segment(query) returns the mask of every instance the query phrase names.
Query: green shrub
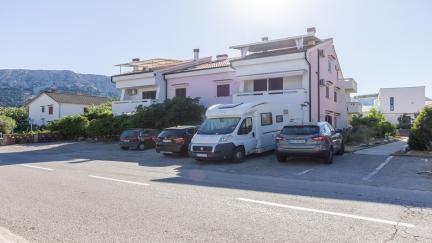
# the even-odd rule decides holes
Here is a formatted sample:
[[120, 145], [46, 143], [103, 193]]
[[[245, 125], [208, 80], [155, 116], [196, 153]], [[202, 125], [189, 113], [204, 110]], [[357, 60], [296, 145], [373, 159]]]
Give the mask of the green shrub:
[[58, 131], [63, 137], [68, 138], [74, 138], [86, 135], [86, 131], [89, 124], [89, 122], [87, 118], [83, 116], [77, 115], [73, 116], [67, 116], [59, 120], [54, 121], [49, 123], [47, 127], [48, 130], [53, 131]]
[[7, 116], [1, 115], [0, 116], [0, 132], [6, 134], [12, 133], [16, 126], [16, 121], [12, 118]]
[[396, 131], [396, 127], [392, 124], [386, 121], [382, 113], [378, 112], [377, 110], [373, 108], [369, 112], [367, 116], [354, 116], [351, 122], [353, 128], [353, 132], [356, 133], [356, 130], [362, 127], [368, 127], [368, 134], [366, 135], [377, 138], [382, 138], [389, 135], [395, 135]]
[[418, 150], [432, 150], [432, 107], [425, 107], [416, 118], [413, 124], [411, 129], [409, 138], [408, 143], [411, 149]]
[[411, 117], [406, 114], [404, 114], [398, 117], [398, 126], [396, 127], [403, 129], [410, 129], [411, 127]]
[[114, 117], [110, 116], [112, 117], [106, 117], [92, 120], [89, 122], [89, 126], [87, 128], [87, 136], [95, 138], [99, 137], [116, 136], [120, 135], [121, 132], [126, 129], [129, 128], [128, 117], [126, 116], [120, 116]]
[[15, 120], [16, 122], [16, 127], [15, 132], [24, 132], [29, 130], [29, 123], [28, 118], [29, 120], [27, 109], [24, 107], [0, 107], [0, 115], [3, 115], [11, 118]]
[[111, 103], [106, 103], [96, 106], [94, 105], [90, 107], [89, 107], [87, 112], [85, 112], [83, 116], [88, 117], [86, 118], [90, 121], [96, 119], [104, 118], [108, 117], [112, 117], [112, 107]]
[[354, 129], [349, 129], [344, 131], [343, 136], [345, 143], [349, 145], [366, 144], [374, 137], [375, 133], [374, 129], [370, 128], [370, 127], [362, 125], [362, 126], [357, 127]]

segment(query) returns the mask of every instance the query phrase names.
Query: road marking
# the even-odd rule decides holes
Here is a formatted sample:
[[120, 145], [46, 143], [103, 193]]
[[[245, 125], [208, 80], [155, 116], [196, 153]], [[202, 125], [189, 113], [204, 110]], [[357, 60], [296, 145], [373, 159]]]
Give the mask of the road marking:
[[99, 179], [113, 181], [126, 183], [131, 184], [146, 186], [149, 186], [149, 184], [145, 183], [131, 181], [118, 179], [106, 177], [99, 176], [93, 175], [89, 175], [89, 177]]
[[369, 174], [361, 179], [364, 179], [362, 180], [368, 181], [375, 175], [385, 166], [390, 162], [393, 157], [394, 156], [390, 156], [388, 157], [387, 157], [385, 161], [382, 163], [373, 171]]
[[20, 164], [20, 166], [31, 168], [43, 170], [48, 171], [54, 171], [54, 169], [43, 167], [32, 165], [24, 164]]
[[0, 228], [0, 242], [5, 243], [24, 243], [28, 242], [28, 241], [21, 237], [12, 233], [12, 232], [5, 228], [1, 227]]
[[303, 175], [313, 170], [314, 169], [309, 169], [307, 170], [306, 170], [296, 174], [297, 175]]
[[285, 208], [302, 211], [310, 212], [315, 213], [319, 213], [329, 215], [362, 220], [392, 225], [398, 226], [402, 226], [412, 228], [416, 226], [412, 224], [393, 221], [381, 219], [362, 216], [358, 215], [342, 213], [328, 211], [316, 209], [293, 206], [282, 204], [269, 202], [250, 199], [244, 198], [236, 198], [236, 200], [253, 203], [265, 205], [278, 207]]

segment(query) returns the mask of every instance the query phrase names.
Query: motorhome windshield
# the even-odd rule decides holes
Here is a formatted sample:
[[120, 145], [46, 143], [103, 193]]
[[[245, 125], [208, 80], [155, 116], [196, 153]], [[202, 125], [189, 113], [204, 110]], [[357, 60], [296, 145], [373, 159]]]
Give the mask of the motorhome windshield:
[[232, 133], [235, 129], [240, 120], [240, 117], [230, 117], [228, 118], [210, 118], [205, 121], [200, 128], [197, 133], [200, 134], [227, 134]]

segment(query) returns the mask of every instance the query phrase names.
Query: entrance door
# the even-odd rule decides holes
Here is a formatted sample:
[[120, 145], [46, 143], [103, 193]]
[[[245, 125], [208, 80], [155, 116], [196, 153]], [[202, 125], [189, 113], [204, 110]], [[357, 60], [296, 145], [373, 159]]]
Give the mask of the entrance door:
[[256, 151], [257, 141], [255, 131], [251, 117], [246, 117], [242, 122], [238, 130], [238, 141], [244, 144], [245, 150], [245, 154], [250, 154], [255, 152]]

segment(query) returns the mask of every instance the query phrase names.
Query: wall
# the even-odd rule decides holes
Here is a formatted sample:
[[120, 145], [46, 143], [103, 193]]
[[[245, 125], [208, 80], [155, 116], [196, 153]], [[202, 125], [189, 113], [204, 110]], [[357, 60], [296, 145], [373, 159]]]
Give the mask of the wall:
[[79, 104], [67, 104], [63, 103], [59, 105], [60, 113], [60, 118], [62, 118], [66, 116], [76, 115], [79, 114], [83, 114], [84, 112], [84, 108], [89, 106], [85, 105]]
[[[221, 72], [217, 73], [205, 74], [193, 76], [193, 72], [190, 72], [192, 76], [183, 77], [169, 78], [167, 77], [168, 86], [167, 93], [167, 98], [171, 99], [171, 98], [175, 97], [175, 92], [176, 88], [186, 88], [186, 95], [193, 98], [200, 97], [200, 103], [207, 107], [216, 104], [221, 104], [232, 103], [232, 94], [237, 93], [239, 89], [239, 82], [232, 71], [230, 72]], [[217, 84], [230, 84], [230, 96], [224, 97], [217, 97]]]
[[[379, 111], [385, 116], [388, 121], [396, 125], [398, 122], [397, 118], [403, 114], [407, 114], [414, 118], [414, 113], [420, 112], [424, 108], [425, 104], [425, 89], [424, 85], [419, 87], [412, 87], [390, 88], [384, 88], [380, 89], [377, 103]], [[390, 109], [390, 97], [394, 97], [394, 109], [392, 112]]]
[[[47, 121], [52, 121], [58, 119], [59, 117], [59, 104], [46, 94], [41, 94], [39, 97], [29, 104], [29, 118], [32, 119], [32, 123], [38, 125], [45, 125], [49, 122]], [[53, 114], [48, 114], [48, 105], [53, 105]], [[42, 113], [41, 108], [41, 106], [45, 106], [45, 111], [46, 112]]]

